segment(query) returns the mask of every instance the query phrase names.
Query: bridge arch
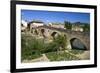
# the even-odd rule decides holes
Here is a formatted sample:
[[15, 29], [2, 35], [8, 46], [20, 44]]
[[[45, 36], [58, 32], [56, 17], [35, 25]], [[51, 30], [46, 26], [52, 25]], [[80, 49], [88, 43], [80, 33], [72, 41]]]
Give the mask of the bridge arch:
[[54, 39], [58, 34], [59, 36], [59, 33], [55, 31], [51, 33], [51, 35]]
[[45, 29], [41, 29], [41, 30], [42, 35], [45, 31]]
[[84, 41], [83, 43], [80, 39], [76, 38], [71, 38], [70, 41], [71, 47], [72, 49], [83, 50], [87, 50], [87, 48], [85, 44], [84, 45]]
[[[71, 39], [75, 40], [74, 41], [76, 40], [72, 38], [75, 38], [80, 40], [78, 41], [82, 41], [80, 42], [85, 46], [87, 50], [90, 50], [90, 35], [89, 37], [88, 33], [84, 32], [74, 31], [68, 30], [57, 28], [46, 26], [41, 26], [34, 29], [39, 29], [39, 34], [45, 38], [46, 37], [47, 38], [51, 38], [53, 34], [54, 37], [57, 33], [58, 35], [64, 33], [62, 34], [67, 34], [64, 36], [67, 36], [67, 40], [68, 44], [67, 48], [70, 49], [72, 49], [71, 45], [72, 46], [71, 44], [72, 40]], [[47, 31], [48, 30], [50, 31]], [[42, 31], [42, 32], [41, 33], [41, 31]]]

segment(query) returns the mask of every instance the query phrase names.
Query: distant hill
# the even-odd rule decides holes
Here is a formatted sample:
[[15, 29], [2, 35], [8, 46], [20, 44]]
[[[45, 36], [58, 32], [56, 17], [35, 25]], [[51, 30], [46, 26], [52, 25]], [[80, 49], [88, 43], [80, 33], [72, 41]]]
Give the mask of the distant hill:
[[89, 25], [89, 23], [84, 23], [80, 22], [76, 22], [71, 24], [83, 25]]

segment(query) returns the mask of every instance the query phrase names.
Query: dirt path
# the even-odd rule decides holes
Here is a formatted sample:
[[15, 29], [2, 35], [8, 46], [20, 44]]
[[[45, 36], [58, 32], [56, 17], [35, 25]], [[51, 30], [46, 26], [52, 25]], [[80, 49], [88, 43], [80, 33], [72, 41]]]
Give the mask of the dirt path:
[[74, 56], [82, 60], [85, 60], [90, 58], [90, 51], [85, 51], [84, 53], [75, 55], [76, 54], [70, 53], [70, 52], [66, 50], [67, 54], [68, 52], [69, 54]]
[[85, 59], [90, 59], [90, 51], [85, 51], [84, 53], [76, 55], [79, 57], [84, 60]]
[[[23, 63], [27, 63], [40, 62], [50, 62], [50, 61], [45, 54], [42, 54], [42, 56], [38, 58], [30, 60], [24, 60]], [[85, 52], [81, 54], [77, 54], [77, 55], [69, 52], [67, 49], [66, 52], [73, 56], [74, 56], [82, 60], [85, 60], [90, 58], [90, 51], [85, 51]]]
[[44, 61], [49, 62], [50, 61], [45, 54], [42, 54], [43, 56]]
[[80, 57], [72, 53], [71, 53], [67, 50], [64, 51], [75, 57], [79, 59], [82, 59]]

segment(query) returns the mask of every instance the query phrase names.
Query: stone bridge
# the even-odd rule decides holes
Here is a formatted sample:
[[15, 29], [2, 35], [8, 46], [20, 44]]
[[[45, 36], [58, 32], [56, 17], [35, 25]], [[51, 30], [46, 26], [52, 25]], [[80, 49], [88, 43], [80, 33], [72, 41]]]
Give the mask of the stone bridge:
[[39, 32], [39, 34], [43, 33], [41, 34], [45, 33], [46, 36], [50, 36], [56, 33], [59, 34], [63, 33], [63, 34], [67, 35], [68, 40], [67, 38], [68, 41], [68, 44], [70, 44], [69, 49], [70, 47], [71, 49], [71, 43], [70, 42], [72, 41], [70, 40], [76, 39], [80, 40], [85, 46], [87, 50], [90, 50], [90, 36], [89, 32], [85, 32], [75, 31], [69, 30], [58, 28], [53, 27], [49, 26], [38, 26], [40, 27], [32, 28], [31, 31], [34, 32], [36, 30], [40, 31]]

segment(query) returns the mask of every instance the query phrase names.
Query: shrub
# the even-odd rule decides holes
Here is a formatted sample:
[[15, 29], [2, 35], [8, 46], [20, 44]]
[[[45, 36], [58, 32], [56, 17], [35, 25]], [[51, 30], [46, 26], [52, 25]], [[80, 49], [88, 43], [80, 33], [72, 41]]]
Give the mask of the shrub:
[[66, 40], [66, 38], [64, 35], [60, 35], [55, 38], [54, 38], [53, 42], [49, 43], [45, 43], [45, 40], [43, 39], [39, 39], [30, 35], [24, 34], [22, 34], [21, 39], [21, 50], [22, 60], [25, 59], [33, 59], [37, 57], [42, 56], [40, 55], [44, 53], [53, 52], [59, 50], [61, 46], [63, 49], [64, 51], [67, 43]]

